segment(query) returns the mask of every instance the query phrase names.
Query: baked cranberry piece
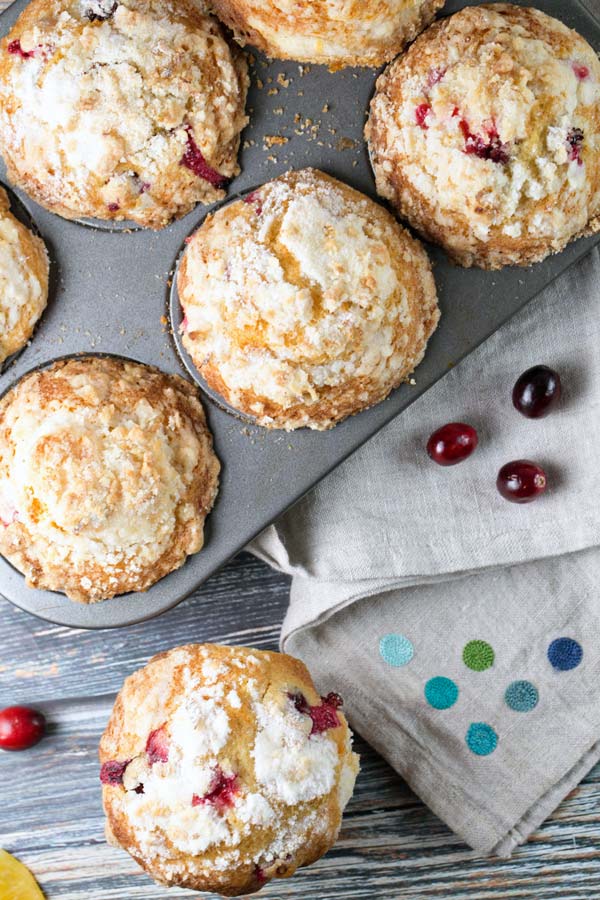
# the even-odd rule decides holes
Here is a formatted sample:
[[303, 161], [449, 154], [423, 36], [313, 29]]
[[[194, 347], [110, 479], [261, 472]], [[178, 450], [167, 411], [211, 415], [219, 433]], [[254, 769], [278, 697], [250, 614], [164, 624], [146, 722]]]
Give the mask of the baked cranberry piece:
[[17, 39], [10, 42], [7, 46], [7, 50], [10, 54], [17, 55], [23, 59], [27, 59], [33, 57], [35, 51], [24, 51], [21, 45], [20, 40]]
[[466, 119], [461, 118], [460, 123], [460, 127], [465, 140], [465, 148], [464, 152], [469, 155], [474, 155], [482, 159], [489, 160], [495, 163], [504, 164], [509, 161], [509, 154], [507, 145], [501, 141], [500, 137], [495, 125], [491, 124], [486, 130], [486, 137], [472, 132]]
[[582, 64], [574, 62], [572, 64], [572, 68], [577, 78], [582, 81], [589, 77], [590, 72], [588, 67]]
[[120, 208], [120, 204], [116, 202], [111, 202], [107, 204], [107, 209], [112, 212], [117, 212]]
[[313, 706], [309, 705], [307, 700], [302, 693], [290, 694], [288, 695], [294, 704], [295, 708], [302, 714], [309, 715], [312, 720], [311, 736], [339, 726], [340, 721], [336, 711], [344, 704], [339, 694], [332, 692], [325, 697], [321, 697], [322, 703], [318, 706]]
[[261, 215], [263, 211], [260, 192], [257, 190], [248, 194], [243, 197], [243, 202], [250, 205], [254, 206], [257, 216]]
[[126, 768], [130, 761], [128, 760], [123, 762], [112, 760], [102, 764], [100, 771], [100, 780], [102, 784], [111, 785], [118, 785], [123, 783], [123, 775]]
[[236, 774], [226, 775], [221, 768], [217, 767], [215, 771], [215, 775], [209, 791], [205, 794], [201, 796], [194, 794], [192, 798], [192, 806], [210, 804], [216, 807], [221, 811], [233, 805], [235, 796], [238, 792], [238, 778]]
[[567, 135], [567, 143], [569, 146], [569, 161], [577, 161], [579, 165], [583, 164], [582, 155], [581, 157], [584, 134], [582, 130], [578, 128], [572, 128]]
[[29, 707], [23, 706], [11, 706], [0, 711], [0, 749], [15, 751], [25, 750], [37, 744], [45, 734], [46, 722], [43, 714]]
[[432, 108], [430, 104], [426, 103], [423, 103], [416, 107], [415, 112], [415, 120], [418, 126], [427, 131], [428, 126], [426, 121], [428, 116], [431, 112]]
[[148, 760], [151, 766], [158, 762], [167, 762], [169, 755], [169, 746], [168, 737], [165, 724], [149, 734], [146, 744], [145, 750], [148, 756]]
[[194, 139], [191, 126], [186, 125], [187, 141], [187, 146], [181, 159], [180, 164], [188, 168], [197, 176], [202, 178], [215, 187], [220, 188], [224, 186], [228, 181], [227, 177], [210, 167], [203, 156]]

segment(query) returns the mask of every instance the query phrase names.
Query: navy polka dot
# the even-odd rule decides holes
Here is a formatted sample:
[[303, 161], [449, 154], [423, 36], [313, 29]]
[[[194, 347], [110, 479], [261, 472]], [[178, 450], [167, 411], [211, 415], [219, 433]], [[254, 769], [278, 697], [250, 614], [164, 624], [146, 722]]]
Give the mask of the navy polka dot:
[[524, 712], [530, 711], [536, 707], [539, 697], [537, 689], [531, 682], [524, 680], [519, 680], [511, 683], [507, 688], [505, 694], [505, 702], [512, 711]]
[[552, 666], [559, 671], [567, 671], [575, 668], [580, 664], [583, 657], [583, 650], [580, 644], [576, 640], [565, 637], [561, 637], [552, 641], [548, 648], [547, 655]]

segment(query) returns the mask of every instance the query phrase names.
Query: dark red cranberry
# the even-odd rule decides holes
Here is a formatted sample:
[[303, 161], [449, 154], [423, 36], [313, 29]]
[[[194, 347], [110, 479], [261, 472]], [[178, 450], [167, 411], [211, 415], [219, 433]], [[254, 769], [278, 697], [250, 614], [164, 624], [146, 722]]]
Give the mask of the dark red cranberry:
[[37, 744], [45, 734], [46, 722], [43, 714], [31, 708], [23, 706], [11, 706], [0, 711], [0, 749], [15, 751], [25, 750]]
[[264, 885], [267, 881], [267, 877], [265, 871], [258, 865], [256, 865], [254, 872], [256, 880], [260, 886]]
[[427, 453], [433, 461], [442, 466], [449, 466], [457, 464], [468, 458], [476, 448], [478, 443], [477, 431], [470, 425], [463, 423], [448, 423], [432, 433], [426, 445]]
[[312, 726], [310, 735], [319, 734], [331, 728], [335, 728], [341, 724], [336, 710], [341, 707], [343, 702], [341, 697], [333, 692], [321, 698], [322, 702], [319, 706], [311, 706], [301, 692], [297, 693], [288, 695], [294, 704], [295, 708], [302, 714], [309, 715], [312, 720]]
[[150, 733], [147, 740], [145, 749], [148, 756], [150, 765], [152, 765], [157, 762], [167, 762], [169, 755], [169, 748], [168, 737], [165, 724]]
[[415, 120], [418, 126], [426, 130], [428, 127], [426, 120], [432, 109], [431, 105], [427, 103], [423, 103], [416, 107], [415, 112]]
[[[479, 158], [493, 161], [495, 163], [504, 164], [509, 161], [508, 145], [502, 142], [495, 125], [493, 123], [486, 129], [487, 133], [485, 137], [471, 132], [470, 128], [466, 120], [463, 117], [460, 122], [460, 127], [465, 139], [465, 148], [464, 152], [469, 155], [474, 155]], [[456, 108], [453, 114], [456, 115]]]
[[557, 372], [544, 365], [538, 365], [527, 370], [519, 377], [514, 386], [512, 394], [512, 401], [516, 409], [526, 417], [532, 419], [545, 417], [559, 401], [561, 394], [561, 379]]
[[583, 164], [582, 155], [582, 147], [584, 139], [584, 134], [582, 130], [578, 128], [572, 128], [567, 135], [567, 143], [569, 147], [568, 155], [570, 161], [576, 161], [581, 165]]
[[115, 760], [111, 760], [102, 764], [100, 771], [100, 780], [102, 784], [111, 785], [118, 785], [123, 783], [123, 778], [124, 772], [129, 762], [129, 760], [121, 762]]
[[186, 126], [187, 138], [187, 146], [180, 162], [180, 164], [188, 168], [197, 176], [202, 178], [215, 187], [220, 188], [228, 182], [228, 178], [209, 166], [194, 139], [191, 126]]
[[582, 64], [581, 64], [575, 62], [572, 64], [572, 68], [576, 76], [579, 80], [584, 80], [589, 77], [590, 72], [588, 67]]
[[192, 798], [192, 806], [210, 804], [222, 810], [232, 806], [234, 802], [234, 798], [238, 791], [238, 779], [236, 774], [226, 775], [218, 766], [209, 791], [202, 796], [194, 794]]
[[246, 204], [253, 205], [255, 209], [257, 216], [259, 216], [262, 214], [263, 210], [260, 191], [256, 190], [244, 196], [243, 200]]
[[107, 204], [107, 207], [109, 211], [114, 212], [119, 211], [120, 207], [119, 203], [115, 202], [111, 202]]
[[30, 58], [34, 56], [34, 51], [24, 51], [21, 45], [20, 40], [17, 39], [10, 42], [7, 46], [7, 50], [10, 54], [17, 55], [24, 59]]
[[504, 498], [515, 503], [529, 503], [545, 492], [547, 485], [547, 480], [544, 470], [533, 462], [526, 460], [516, 460], [506, 464], [500, 469], [497, 479], [497, 489]]

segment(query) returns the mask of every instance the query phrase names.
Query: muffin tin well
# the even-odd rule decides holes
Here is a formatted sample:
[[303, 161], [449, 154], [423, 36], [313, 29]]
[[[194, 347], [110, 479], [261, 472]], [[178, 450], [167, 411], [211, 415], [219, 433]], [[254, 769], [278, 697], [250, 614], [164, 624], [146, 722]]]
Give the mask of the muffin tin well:
[[[88, 628], [123, 626], [157, 615], [178, 603], [326, 474], [424, 392], [570, 265], [582, 257], [599, 240], [599, 236], [573, 242], [564, 252], [532, 268], [489, 272], [453, 268], [440, 250], [430, 247], [443, 317], [412, 383], [402, 386], [384, 402], [324, 433], [267, 431], [235, 416], [208, 395], [204, 398], [207, 417], [223, 467], [220, 493], [207, 523], [205, 548], [145, 593], [127, 595], [89, 606], [77, 604], [60, 594], [26, 588], [24, 577], [0, 557], [0, 593], [18, 606], [48, 620], [65, 625]], [[174, 269], [186, 236], [199, 226], [208, 209], [200, 207], [161, 232], [93, 227], [52, 215], [17, 190], [19, 199], [47, 242], [56, 279], [50, 302], [29, 345], [0, 376], [0, 394], [7, 390], [23, 374], [58, 357], [80, 353], [105, 353], [131, 358], [202, 382], [180, 355], [173, 334], [181, 319], [172, 285]], [[253, 53], [252, 85], [248, 101], [250, 124], [242, 136], [241, 173], [230, 186], [230, 198], [291, 169], [309, 165], [320, 168], [375, 198], [374, 184], [362, 132], [377, 73], [373, 70], [343, 70], [333, 74], [323, 67], [303, 67], [293, 62], [271, 62]], [[600, 24], [581, 0], [536, 0], [536, 6], [578, 30], [596, 49], [600, 49]], [[27, 2], [18, 0], [0, 17], [0, 33], [6, 33]], [[467, 3], [451, 0], [444, 11], [451, 14]], [[442, 418], [456, 416], [457, 409], [439, 412]]]

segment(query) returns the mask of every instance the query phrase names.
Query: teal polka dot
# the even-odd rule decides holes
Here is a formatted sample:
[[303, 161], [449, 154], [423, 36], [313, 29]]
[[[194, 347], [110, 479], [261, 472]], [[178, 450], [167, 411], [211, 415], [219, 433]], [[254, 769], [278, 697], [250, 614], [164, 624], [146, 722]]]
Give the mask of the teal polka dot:
[[456, 703], [459, 693], [458, 687], [454, 681], [446, 677], [441, 676], [437, 676], [428, 680], [425, 685], [424, 692], [426, 700], [433, 708], [442, 710], [450, 708]]
[[391, 633], [383, 636], [380, 641], [379, 650], [381, 657], [390, 665], [396, 667], [401, 667], [409, 663], [412, 659], [414, 655], [414, 648], [412, 643], [405, 635]]
[[496, 749], [498, 742], [498, 736], [492, 727], [485, 723], [473, 723], [470, 725], [465, 738], [467, 745], [472, 752], [479, 756], [486, 756], [492, 753]]
[[505, 701], [509, 708], [515, 711], [522, 712], [530, 711], [536, 707], [539, 697], [537, 688], [530, 682], [526, 680], [519, 680], [511, 683], [507, 688], [505, 694]]

